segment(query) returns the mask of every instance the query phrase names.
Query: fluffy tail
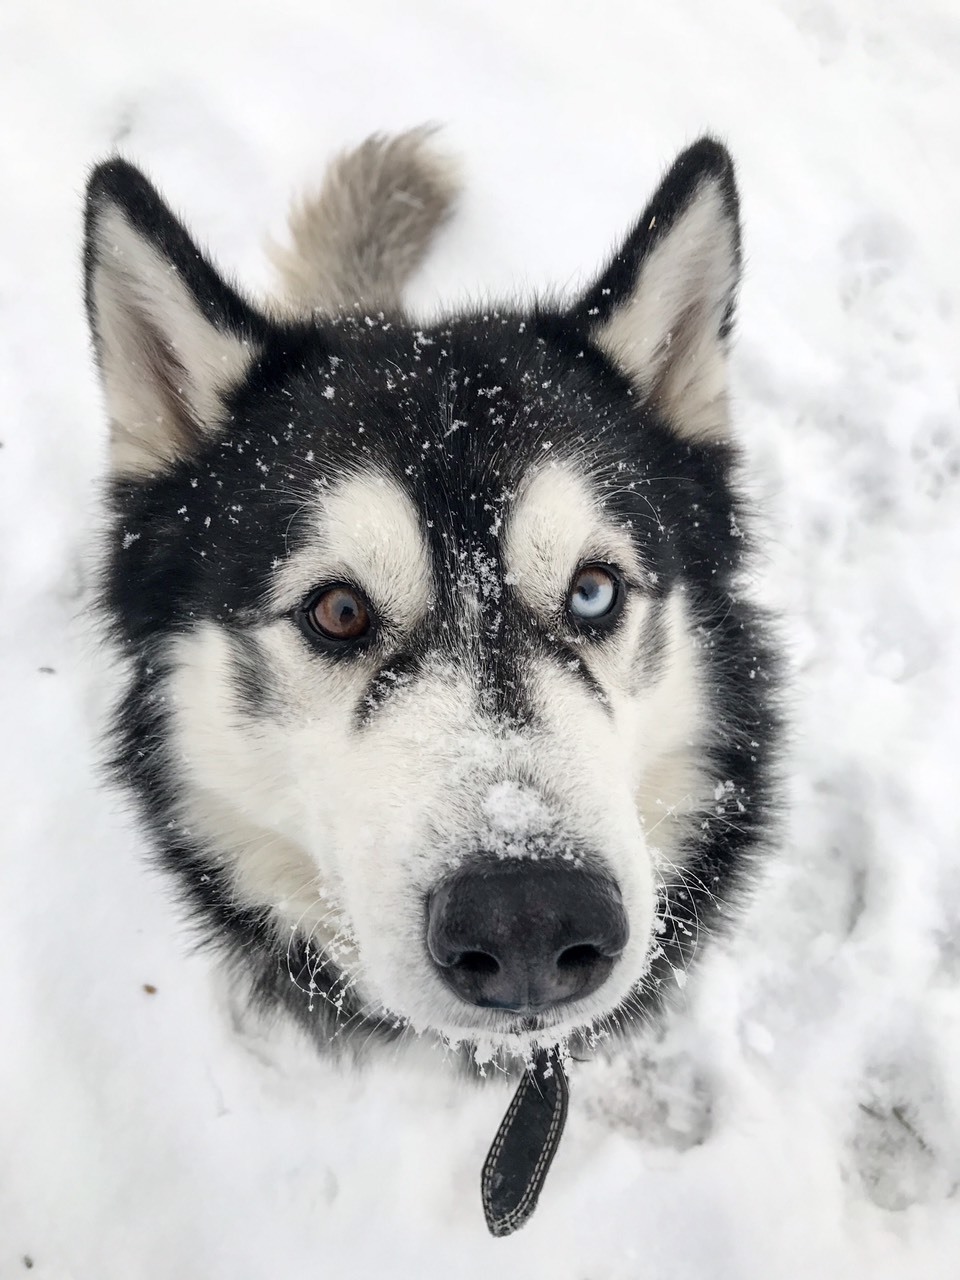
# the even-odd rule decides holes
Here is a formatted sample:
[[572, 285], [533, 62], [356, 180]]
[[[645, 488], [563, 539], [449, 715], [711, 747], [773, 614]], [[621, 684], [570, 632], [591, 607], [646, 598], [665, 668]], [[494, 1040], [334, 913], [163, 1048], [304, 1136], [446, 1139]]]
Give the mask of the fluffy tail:
[[319, 191], [296, 202], [290, 213], [291, 247], [271, 246], [271, 257], [280, 274], [285, 303], [301, 315], [319, 310], [334, 311], [360, 304], [381, 310], [399, 307], [402, 289], [424, 257], [435, 232], [450, 217], [459, 187], [451, 163], [427, 145], [433, 129], [424, 126], [395, 136], [373, 135], [355, 149], [342, 153], [330, 163]]

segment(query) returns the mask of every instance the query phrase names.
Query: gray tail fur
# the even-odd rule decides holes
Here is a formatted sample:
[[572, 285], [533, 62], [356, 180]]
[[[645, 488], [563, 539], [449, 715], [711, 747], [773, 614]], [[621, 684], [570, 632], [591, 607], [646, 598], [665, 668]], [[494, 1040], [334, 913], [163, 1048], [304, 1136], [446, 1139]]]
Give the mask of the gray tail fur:
[[280, 274], [285, 306], [304, 316], [319, 310], [331, 312], [361, 304], [376, 309], [397, 309], [403, 288], [424, 257], [435, 232], [450, 217], [459, 187], [452, 164], [428, 144], [434, 129], [423, 126], [395, 136], [374, 135], [354, 149], [342, 153], [330, 163], [319, 191], [296, 201], [289, 216], [291, 247], [271, 246], [270, 255]]

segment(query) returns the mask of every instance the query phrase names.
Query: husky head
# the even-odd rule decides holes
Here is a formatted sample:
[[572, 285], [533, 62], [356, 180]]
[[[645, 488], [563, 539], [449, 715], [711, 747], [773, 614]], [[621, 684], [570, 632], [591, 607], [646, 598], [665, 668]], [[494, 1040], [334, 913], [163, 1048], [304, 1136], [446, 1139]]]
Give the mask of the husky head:
[[704, 139], [679, 157], [641, 218], [595, 283], [570, 305], [478, 310], [419, 327], [401, 313], [397, 290], [450, 203], [444, 175], [419, 137], [371, 143], [341, 160], [317, 201], [301, 208], [284, 270], [297, 310], [255, 308], [224, 281], [138, 170], [119, 160], [96, 169], [89, 188], [86, 265], [88, 307], [111, 427], [111, 534], [102, 597], [132, 674], [115, 722], [116, 769], [137, 795], [163, 860], [262, 1000], [280, 1000], [329, 1039], [353, 1028], [408, 1028], [510, 1048], [616, 1025], [656, 1003], [664, 979], [683, 968], [763, 831], [769, 801], [770, 657], [760, 619], [735, 593], [744, 548], [729, 469], [726, 350], [740, 268], [737, 202], [731, 162], [721, 145]]

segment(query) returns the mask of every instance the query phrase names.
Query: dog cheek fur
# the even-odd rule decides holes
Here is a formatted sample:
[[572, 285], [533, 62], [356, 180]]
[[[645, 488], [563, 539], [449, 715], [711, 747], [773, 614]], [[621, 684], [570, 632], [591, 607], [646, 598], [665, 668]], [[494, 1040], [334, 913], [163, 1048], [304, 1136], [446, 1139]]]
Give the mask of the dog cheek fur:
[[[317, 836], [332, 824], [332, 815], [323, 812], [326, 796], [336, 794], [334, 778], [324, 778], [336, 761], [310, 751], [302, 723], [303, 712], [292, 715], [292, 694], [310, 684], [309, 673], [298, 669], [296, 649], [300, 643], [286, 623], [259, 628], [256, 641], [270, 669], [271, 695], [266, 708], [251, 715], [248, 692], [237, 676], [235, 637], [215, 623], [205, 623], [172, 641], [168, 698], [171, 711], [174, 767], [179, 775], [180, 820], [207, 847], [218, 850], [240, 904], [270, 911], [279, 926], [294, 926], [305, 934], [324, 935], [330, 900], [337, 897], [338, 871], [327, 842]], [[347, 691], [329, 678], [323, 681], [323, 734], [332, 737], [349, 722], [351, 703]]]
[[237, 672], [234, 638], [211, 622], [174, 641], [168, 686], [182, 824], [217, 851], [240, 904], [269, 912], [280, 936], [292, 929], [331, 951], [369, 1001], [392, 993], [394, 975], [411, 968], [410, 953], [424, 950], [420, 916], [425, 888], [441, 872], [443, 859], [469, 826], [464, 806], [443, 796], [456, 797], [467, 769], [462, 746], [470, 723], [469, 696], [449, 679], [428, 680], [408, 710], [401, 699], [369, 729], [357, 728], [353, 714], [365, 678], [361, 671], [308, 656], [287, 624], [262, 628], [256, 640], [269, 660], [273, 687], [271, 712], [253, 716]]

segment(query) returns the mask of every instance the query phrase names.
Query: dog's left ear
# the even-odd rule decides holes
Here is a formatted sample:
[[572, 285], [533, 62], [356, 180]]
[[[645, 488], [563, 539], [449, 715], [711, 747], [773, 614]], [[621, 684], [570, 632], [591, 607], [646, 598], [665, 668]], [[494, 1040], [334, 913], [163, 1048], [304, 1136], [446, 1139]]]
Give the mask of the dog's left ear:
[[719, 442], [728, 438], [727, 349], [741, 267], [738, 201], [732, 160], [723, 145], [705, 137], [678, 156], [643, 215], [603, 274], [574, 307], [570, 314], [683, 438], [699, 442]]
[[149, 479], [198, 450], [226, 424], [229, 394], [240, 384], [264, 346], [269, 324], [219, 274], [146, 178], [129, 163], [116, 158], [95, 168], [87, 189], [85, 263], [87, 308], [111, 427], [111, 468], [116, 477]]

